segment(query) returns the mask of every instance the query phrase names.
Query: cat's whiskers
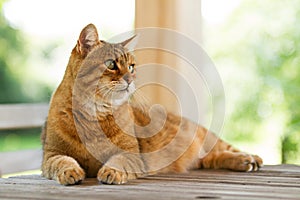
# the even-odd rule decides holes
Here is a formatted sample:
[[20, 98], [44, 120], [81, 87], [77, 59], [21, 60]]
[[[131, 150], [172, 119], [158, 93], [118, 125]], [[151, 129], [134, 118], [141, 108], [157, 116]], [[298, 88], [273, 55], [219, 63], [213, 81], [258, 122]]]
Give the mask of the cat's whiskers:
[[148, 97], [143, 94], [144, 93], [139, 90], [136, 90], [135, 92], [141, 99], [142, 97], [143, 102], [147, 103], [145, 104], [150, 104], [150, 101]]
[[106, 92], [114, 89], [111, 85], [112, 84], [103, 84], [105, 85], [101, 85], [101, 86], [97, 88], [96, 93], [97, 94], [98, 94], [102, 95], [103, 91], [105, 94]]
[[109, 99], [110, 96], [110, 99], [112, 95], [111, 95], [113, 92], [114, 88], [110, 87], [112, 88], [108, 88], [100, 95], [105, 99]]
[[130, 98], [130, 102], [131, 101], [139, 107], [139, 110], [140, 108], [142, 112], [146, 112], [148, 106], [146, 105], [150, 105], [150, 100], [139, 90], [135, 90], [135, 91], [132, 95], [131, 94], [132, 98]]
[[96, 91], [95, 92], [96, 95], [102, 99], [101, 101], [106, 101], [107, 97], [113, 89], [109, 84], [104, 84], [102, 85], [97, 87]]

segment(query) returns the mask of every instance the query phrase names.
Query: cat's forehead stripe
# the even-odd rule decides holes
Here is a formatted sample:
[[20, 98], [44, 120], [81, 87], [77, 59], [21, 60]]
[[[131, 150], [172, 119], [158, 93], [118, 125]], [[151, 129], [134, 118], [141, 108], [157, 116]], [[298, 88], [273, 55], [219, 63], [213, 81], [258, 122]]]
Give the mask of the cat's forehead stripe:
[[126, 62], [130, 61], [129, 60], [128, 52], [125, 51], [127, 50], [122, 47], [117, 45], [112, 45], [110, 51], [109, 50], [110, 57], [111, 55], [114, 59], [123, 60], [124, 58], [125, 62]]
[[124, 49], [119, 48], [115, 48], [114, 50], [115, 54], [117, 57], [118, 59], [119, 57], [119, 59], [124, 57], [125, 54], [126, 56], [126, 51], [125, 53]]

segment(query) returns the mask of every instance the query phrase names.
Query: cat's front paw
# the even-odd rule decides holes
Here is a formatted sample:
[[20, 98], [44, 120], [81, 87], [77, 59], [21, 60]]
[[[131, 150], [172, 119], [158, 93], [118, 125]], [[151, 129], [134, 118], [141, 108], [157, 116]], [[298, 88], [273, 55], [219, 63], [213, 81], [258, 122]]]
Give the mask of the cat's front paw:
[[98, 171], [97, 178], [101, 183], [110, 184], [123, 184], [127, 182], [128, 181], [128, 177], [126, 173], [124, 172], [119, 171], [106, 166], [104, 166]]
[[235, 155], [232, 162], [233, 163], [232, 168], [232, 170], [239, 171], [244, 171], [248, 172], [253, 171], [258, 171], [259, 168], [262, 167], [263, 163], [263, 161], [259, 156], [255, 155], [246, 154], [242, 153], [239, 153]]
[[60, 184], [65, 185], [70, 185], [79, 184], [85, 177], [85, 173], [83, 169], [78, 166], [69, 166], [71, 167], [67, 167], [60, 170], [57, 175], [57, 180]]

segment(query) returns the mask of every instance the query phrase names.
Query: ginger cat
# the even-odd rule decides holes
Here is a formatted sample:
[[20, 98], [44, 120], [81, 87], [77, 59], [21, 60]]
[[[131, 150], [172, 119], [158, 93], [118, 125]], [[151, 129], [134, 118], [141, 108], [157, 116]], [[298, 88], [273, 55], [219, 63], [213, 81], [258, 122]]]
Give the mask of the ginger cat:
[[226, 143], [204, 128], [186, 119], [171, 113], [162, 112], [159, 108], [153, 107], [149, 112], [149, 106], [140, 102], [138, 96], [134, 95], [135, 91], [134, 81], [135, 75], [135, 61], [133, 56], [127, 49], [133, 38], [120, 43], [114, 44], [99, 40], [97, 30], [93, 24], [89, 24], [82, 31], [75, 47], [72, 51], [63, 80], [53, 95], [51, 100], [49, 113], [41, 136], [43, 147], [42, 175], [50, 179], [54, 179], [59, 183], [65, 185], [79, 184], [86, 177], [97, 177], [100, 182], [108, 184], [123, 184], [129, 180], [150, 174], [171, 172], [180, 173], [199, 168], [228, 169], [239, 171], [257, 171], [262, 165], [262, 160], [259, 156], [243, 153]]

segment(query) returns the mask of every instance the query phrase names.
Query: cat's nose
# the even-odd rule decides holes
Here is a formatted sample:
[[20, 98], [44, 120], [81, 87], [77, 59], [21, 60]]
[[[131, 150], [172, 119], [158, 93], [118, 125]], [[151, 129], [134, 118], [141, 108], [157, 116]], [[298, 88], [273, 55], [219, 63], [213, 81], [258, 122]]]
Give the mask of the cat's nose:
[[123, 77], [123, 78], [128, 84], [129, 85], [133, 80], [132, 76], [128, 73], [126, 73]]

